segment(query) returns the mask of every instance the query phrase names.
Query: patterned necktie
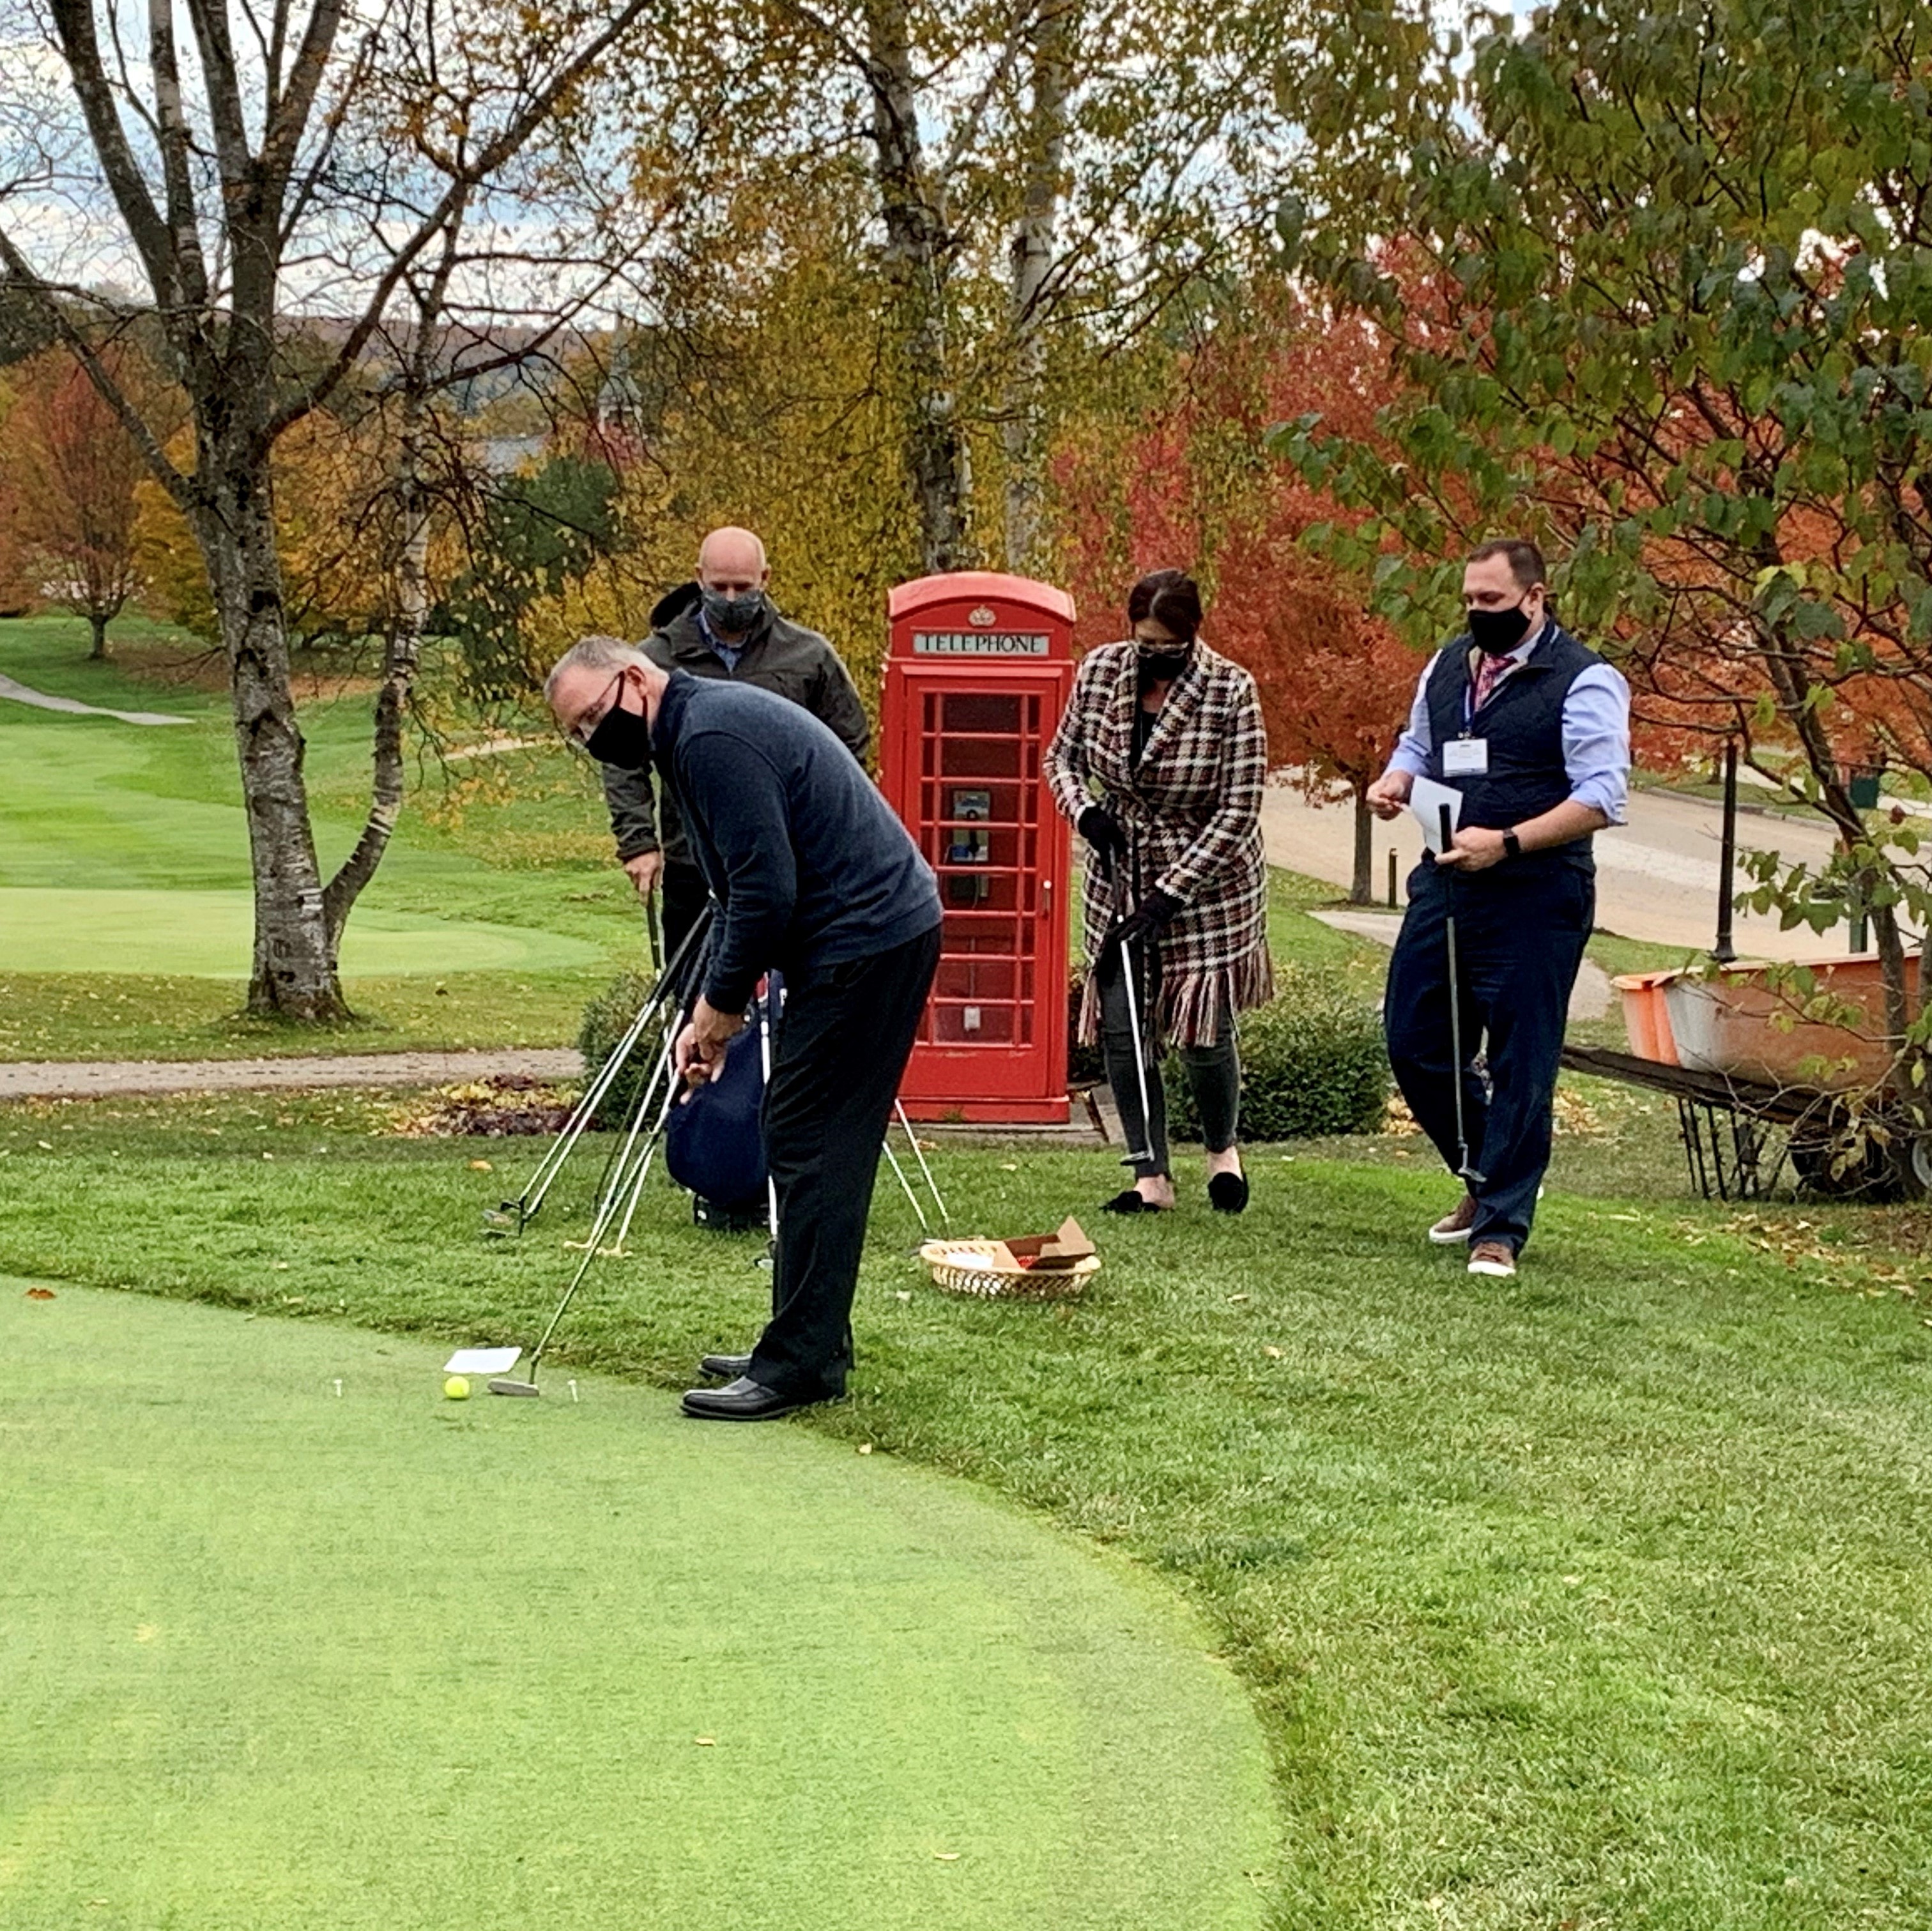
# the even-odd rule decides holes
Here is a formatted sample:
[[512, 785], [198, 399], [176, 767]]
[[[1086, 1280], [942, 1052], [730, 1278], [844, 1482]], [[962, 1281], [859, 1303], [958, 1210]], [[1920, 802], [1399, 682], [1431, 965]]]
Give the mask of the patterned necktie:
[[1480, 710], [1505, 674], [1514, 667], [1512, 659], [1506, 656], [1486, 655], [1483, 655], [1476, 681], [1472, 709]]

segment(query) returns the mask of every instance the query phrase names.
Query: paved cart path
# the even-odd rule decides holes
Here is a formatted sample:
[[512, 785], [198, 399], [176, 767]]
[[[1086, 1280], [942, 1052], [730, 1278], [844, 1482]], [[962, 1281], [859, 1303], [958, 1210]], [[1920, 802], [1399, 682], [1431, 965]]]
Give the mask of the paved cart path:
[[1258, 1931], [1276, 1834], [1258, 1726], [1202, 1626], [1144, 1575], [975, 1489], [794, 1425], [730, 1428], [682, 1421], [669, 1395], [556, 1369], [544, 1399], [442, 1399], [443, 1344], [0, 1276], [6, 1617], [0, 1620], [0, 1924], [26, 1927], [189, 1926], [209, 1931], [405, 1931], [405, 1927], [739, 1931]]
[[583, 1072], [580, 1057], [574, 1048], [486, 1050], [192, 1061], [22, 1062], [0, 1064], [0, 1099], [352, 1087], [398, 1087], [459, 1084], [506, 1074], [550, 1080], [575, 1078]]

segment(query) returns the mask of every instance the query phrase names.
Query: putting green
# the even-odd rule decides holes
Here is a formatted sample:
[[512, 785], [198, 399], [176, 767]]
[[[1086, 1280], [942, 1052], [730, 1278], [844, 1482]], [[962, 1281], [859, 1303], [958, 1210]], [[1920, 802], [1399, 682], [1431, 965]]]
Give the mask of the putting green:
[[591, 1378], [536, 1401], [442, 1399], [440, 1348], [61, 1285], [48, 1300], [0, 1279], [0, 1921], [14, 1931], [191, 1926], [194, 1931], [400, 1931], [417, 1927], [717, 1927], [717, 1931], [998, 1931], [1031, 1925], [1157, 1931], [1256, 1925], [1271, 1831], [1264, 1764], [1252, 1715], [1186, 1615], [1124, 1568], [956, 1483], [782, 1426], [738, 1429], [682, 1422], [665, 1396]]
[[[248, 890], [68, 889], [0, 887], [0, 970], [26, 973], [134, 973], [242, 979], [248, 976], [252, 949], [253, 907]], [[490, 970], [544, 970], [593, 964], [604, 955], [586, 941], [534, 929], [477, 922], [458, 922], [366, 906], [358, 908], [344, 936], [340, 965], [345, 978]]]

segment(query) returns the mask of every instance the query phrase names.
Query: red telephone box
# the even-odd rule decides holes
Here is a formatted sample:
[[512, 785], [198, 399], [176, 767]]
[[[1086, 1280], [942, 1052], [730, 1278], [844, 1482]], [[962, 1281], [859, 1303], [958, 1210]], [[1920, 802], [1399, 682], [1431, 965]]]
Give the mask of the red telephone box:
[[1055, 807], [1043, 775], [1044, 756], [1072, 688], [1073, 600], [1058, 588], [1011, 575], [963, 571], [902, 584], [890, 595], [890, 642], [881, 702], [882, 787], [937, 874], [944, 913], [941, 955], [930, 1001], [901, 1092], [909, 1114], [919, 1118], [1056, 1124], [1066, 1122], [1067, 901], [1071, 831]]

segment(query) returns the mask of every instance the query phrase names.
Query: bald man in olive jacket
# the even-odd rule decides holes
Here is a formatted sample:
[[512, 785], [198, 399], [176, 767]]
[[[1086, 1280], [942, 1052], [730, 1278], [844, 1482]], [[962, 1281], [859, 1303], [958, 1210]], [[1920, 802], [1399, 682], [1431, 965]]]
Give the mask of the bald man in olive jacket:
[[[862, 765], [868, 745], [869, 724], [850, 675], [827, 639], [778, 615], [766, 593], [770, 574], [762, 541], [751, 531], [728, 527], [713, 531], [700, 546], [696, 579], [667, 595], [652, 610], [652, 632], [636, 647], [662, 669], [752, 685], [794, 702], [826, 724]], [[674, 954], [704, 907], [708, 892], [668, 790], [654, 797], [650, 772], [604, 766], [602, 777], [619, 861], [643, 898], [661, 888], [665, 946]]]

